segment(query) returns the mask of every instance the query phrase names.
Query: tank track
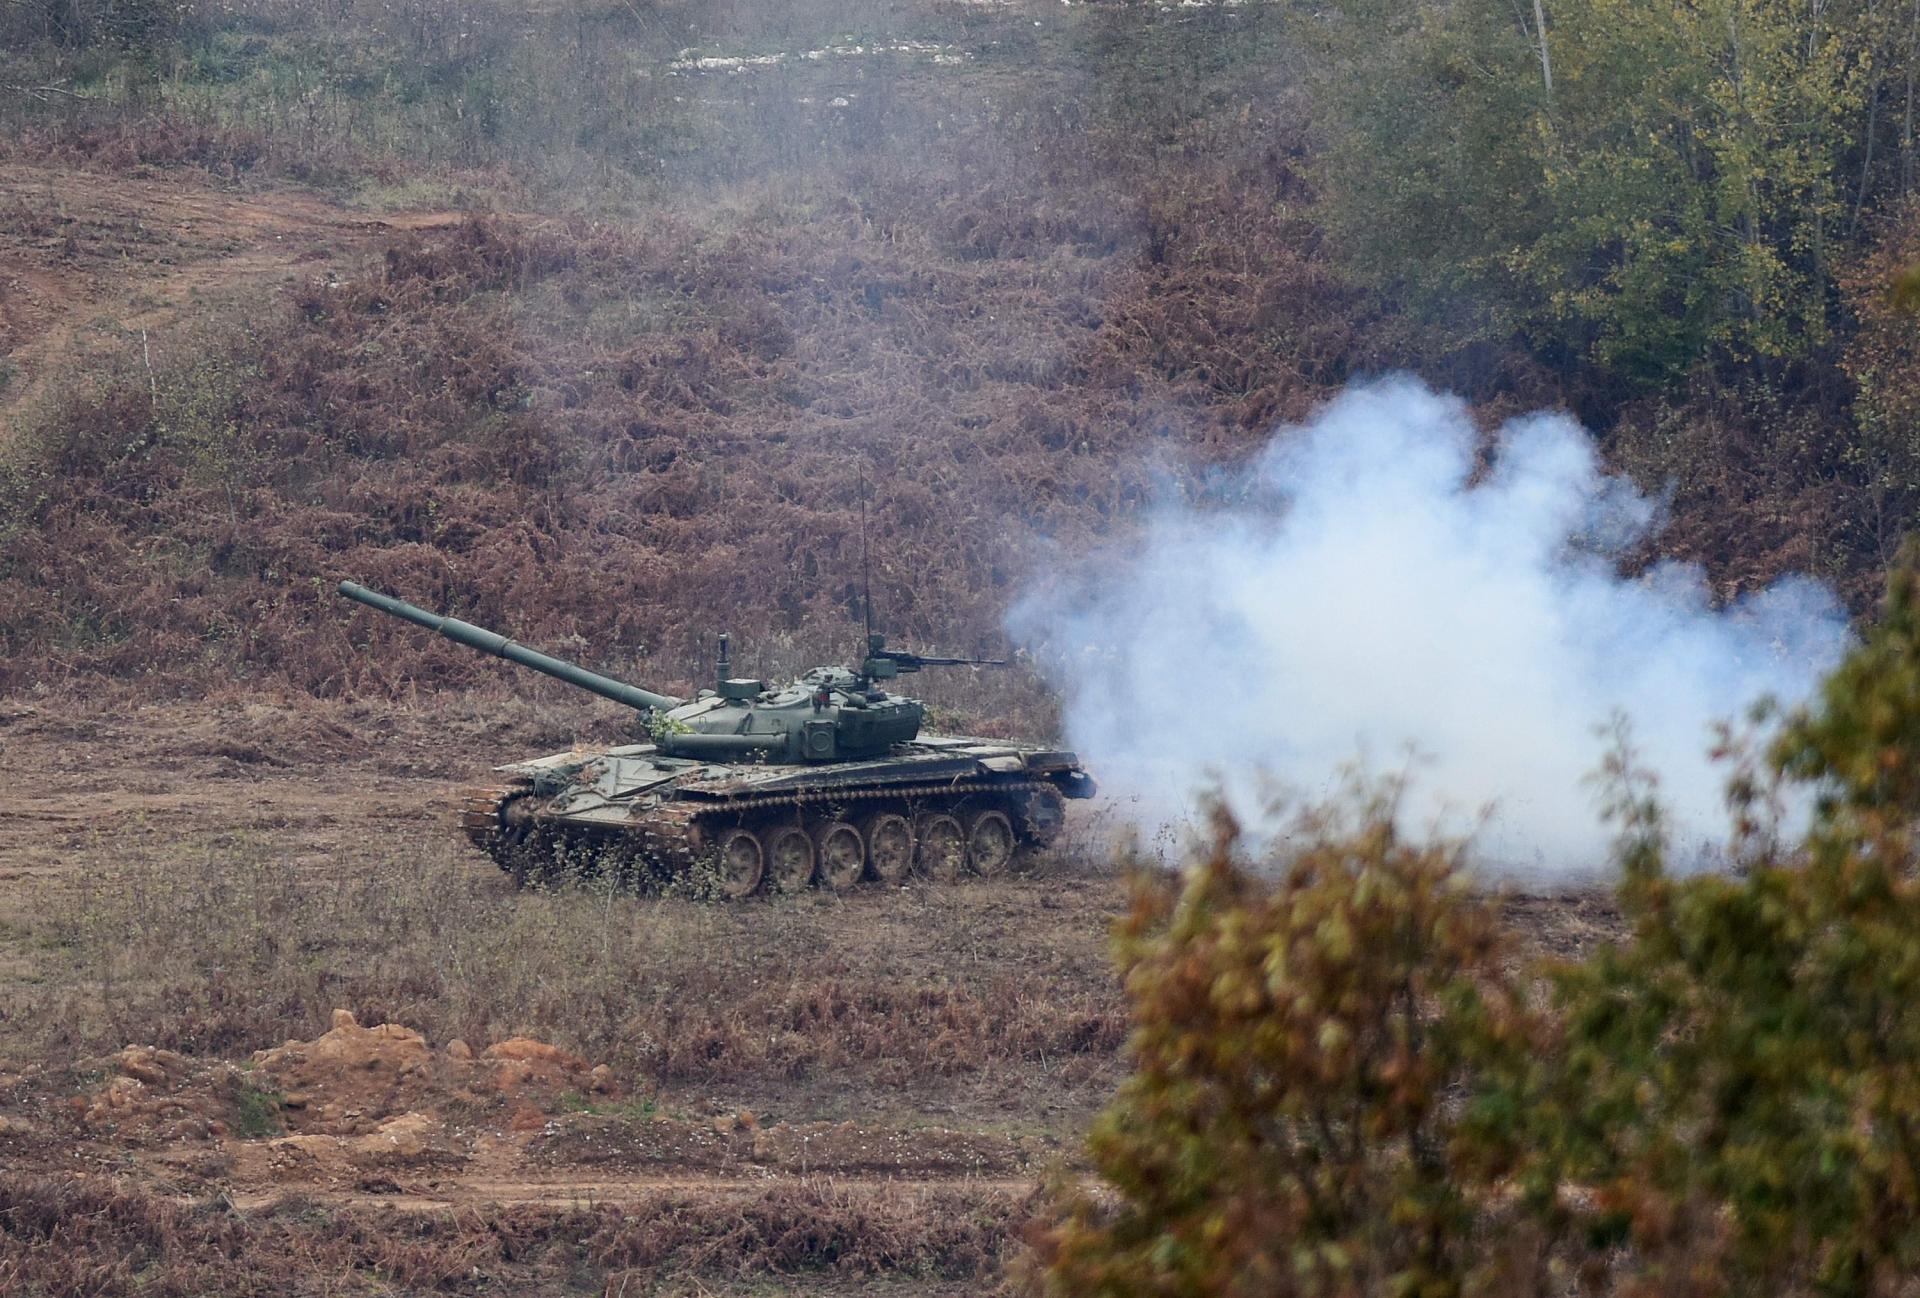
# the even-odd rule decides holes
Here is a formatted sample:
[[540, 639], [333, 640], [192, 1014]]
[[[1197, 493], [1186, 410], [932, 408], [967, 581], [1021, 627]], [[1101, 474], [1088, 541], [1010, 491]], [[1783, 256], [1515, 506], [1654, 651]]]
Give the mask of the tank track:
[[[911, 816], [923, 809], [938, 816], [995, 809], [1008, 816], [1019, 848], [1048, 845], [1057, 837], [1064, 812], [1064, 798], [1050, 781], [976, 779], [878, 788], [817, 788], [778, 794], [710, 799], [686, 797], [659, 802], [621, 829], [592, 828], [526, 819], [515, 826], [510, 806], [517, 800], [536, 797], [532, 781], [520, 780], [468, 789], [460, 800], [460, 820], [466, 836], [524, 885], [535, 874], [550, 874], [558, 857], [569, 849], [622, 847], [669, 876], [688, 871], [707, 853], [722, 830], [740, 826], [770, 826], [769, 812], [831, 809], [836, 820], [857, 804], [881, 803]], [[966, 802], [979, 797], [982, 805], [967, 809]], [[862, 882], [874, 882], [870, 870]]]
[[510, 799], [532, 792], [530, 782], [517, 781], [510, 784], [480, 787], [467, 790], [462, 796], [460, 804], [461, 825], [470, 841], [486, 850], [492, 850], [499, 837], [505, 805]]

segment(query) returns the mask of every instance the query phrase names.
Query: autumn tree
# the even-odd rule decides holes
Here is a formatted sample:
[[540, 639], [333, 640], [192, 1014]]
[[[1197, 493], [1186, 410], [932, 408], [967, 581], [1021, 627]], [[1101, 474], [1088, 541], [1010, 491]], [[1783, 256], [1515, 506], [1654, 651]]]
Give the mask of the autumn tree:
[[1472, 1061], [1521, 1041], [1524, 1016], [1505, 970], [1495, 908], [1470, 896], [1457, 869], [1457, 845], [1416, 845], [1396, 832], [1392, 788], [1362, 798], [1355, 809], [1313, 811], [1292, 827], [1284, 863], [1251, 851], [1226, 813], [1182, 886], [1142, 881], [1115, 943], [1137, 1027], [1132, 1042], [1138, 1070], [1095, 1126], [1087, 1144], [1096, 1169], [1118, 1199], [1074, 1192], [1038, 1241], [1053, 1292], [1080, 1295], [1452, 1294], [1473, 1265], [1478, 1190], [1495, 1160], [1457, 1137], [1472, 1115], [1448, 1097], [1470, 1081]]

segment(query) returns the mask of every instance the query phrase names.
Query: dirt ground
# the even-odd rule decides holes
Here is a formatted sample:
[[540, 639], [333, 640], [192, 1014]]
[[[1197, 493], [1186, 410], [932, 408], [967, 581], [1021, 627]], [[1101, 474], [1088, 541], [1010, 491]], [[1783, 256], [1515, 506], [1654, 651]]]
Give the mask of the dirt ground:
[[[417, 1078], [371, 1096], [352, 1089], [366, 1061], [349, 1049], [340, 1076], [300, 1077], [266, 1068], [289, 1107], [263, 1130], [236, 1131], [229, 1074], [257, 1059], [243, 1048], [198, 1055], [163, 1048], [159, 1065], [91, 1023], [53, 1037], [65, 1058], [34, 1057], [50, 1040], [38, 1009], [84, 1018], [91, 967], [74, 959], [76, 894], [156, 885], [152, 866], [200, 882], [231, 860], [233, 845], [283, 871], [303, 894], [349, 887], [357, 874], [440, 871], [489, 905], [523, 905], [494, 865], [458, 838], [455, 795], [488, 766], [577, 732], [606, 734], [607, 716], [462, 700], [418, 708], [279, 702], [149, 705], [126, 709], [15, 701], [0, 707], [0, 743], [13, 793], [0, 808], [0, 999], [12, 1004], [0, 1027], [0, 1136], [49, 1170], [112, 1166], [161, 1188], [258, 1204], [286, 1197], [413, 1207], [601, 1199], [671, 1186], [753, 1186], [788, 1176], [974, 1185], [996, 1192], [1031, 1184], [1052, 1160], [1071, 1159], [1074, 1140], [1119, 1075], [1123, 1016], [1104, 958], [1104, 927], [1125, 901], [1123, 880], [1098, 864], [1098, 817], [1081, 825], [1072, 860], [1044, 862], [1027, 878], [829, 897], [759, 898], [737, 906], [572, 891], [523, 903], [622, 915], [621, 937], [679, 946], [671, 958], [699, 962], [717, 940], [759, 978], [873, 980], [908, 985], [1018, 986], [1050, 1020], [1087, 1016], [1086, 1041], [1057, 1060], [956, 1052], [949, 1068], [902, 1035], [895, 1058], [851, 1056], [844, 1071], [794, 1066], [741, 1048], [707, 1066], [590, 1057], [595, 1042], [560, 1021], [524, 1025], [552, 1037], [559, 1064], [505, 1081], [478, 1063], [498, 1041], [418, 1037], [419, 1023], [394, 1023], [407, 1045], [386, 1073]], [[1603, 893], [1514, 896], [1511, 911], [1539, 947], [1571, 955], [1612, 933], [1617, 922]], [[360, 1031], [342, 1004], [249, 1042], [254, 1051]], [[751, 1006], [724, 978], [688, 985], [719, 1013]], [[378, 1135], [399, 1120], [409, 1152], [395, 1154]], [[1003, 1019], [945, 1026], [949, 1033], [1005, 1031]], [[195, 923], [200, 912], [155, 910], [145, 921]], [[125, 1076], [153, 1093], [115, 1094]], [[799, 1032], [831, 1032], [827, 1023], [796, 1023]]]
[[344, 273], [392, 233], [457, 224], [465, 213], [427, 210], [370, 214], [298, 189], [251, 192], [216, 188], [204, 173], [100, 174], [63, 167], [0, 163], [0, 363], [8, 367], [0, 391], [0, 428], [34, 408], [57, 384], [83, 372], [89, 360], [139, 344], [150, 353], [178, 342], [178, 332], [213, 304], [249, 300], [299, 277]]

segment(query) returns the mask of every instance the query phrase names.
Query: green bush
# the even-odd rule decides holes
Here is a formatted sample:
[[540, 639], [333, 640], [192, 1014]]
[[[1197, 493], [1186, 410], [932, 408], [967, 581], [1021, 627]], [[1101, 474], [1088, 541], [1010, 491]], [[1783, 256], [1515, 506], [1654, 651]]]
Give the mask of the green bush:
[[273, 1090], [240, 1083], [235, 1086], [233, 1098], [234, 1108], [234, 1132], [240, 1139], [260, 1139], [285, 1134], [284, 1109], [284, 1096]]
[[1475, 1085], [1487, 1058], [1526, 1040], [1528, 1023], [1517, 985], [1509, 978], [1494, 907], [1467, 894], [1450, 845], [1412, 845], [1395, 833], [1393, 788], [1363, 794], [1356, 814], [1308, 813], [1288, 836], [1300, 846], [1271, 881], [1262, 878], [1224, 812], [1209, 848], [1180, 888], [1143, 880], [1114, 944], [1134, 1017], [1137, 1070], [1089, 1136], [1091, 1161], [1118, 1198], [1072, 1190], [1038, 1245], [1054, 1291], [1067, 1294], [1347, 1294], [1456, 1292], [1472, 1267], [1486, 1168], [1481, 1149], [1462, 1135], [1479, 1117], [1449, 1097]]

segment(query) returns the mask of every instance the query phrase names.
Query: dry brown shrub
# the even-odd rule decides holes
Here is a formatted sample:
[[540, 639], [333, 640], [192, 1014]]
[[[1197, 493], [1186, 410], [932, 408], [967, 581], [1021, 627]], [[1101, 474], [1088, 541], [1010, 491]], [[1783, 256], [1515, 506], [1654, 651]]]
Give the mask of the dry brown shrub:
[[[1192, 422], [1245, 430], [1303, 405], [1350, 366], [1332, 321], [1344, 304], [1301, 225], [1262, 217], [1267, 195], [1223, 174], [1190, 224], [1157, 236], [1161, 264], [1149, 272], [1123, 226], [1087, 244], [1078, 225], [1040, 226], [1020, 254], [956, 261], [914, 237], [875, 238], [871, 222], [831, 209], [797, 232], [772, 213], [725, 233], [668, 219], [634, 232], [603, 225], [481, 222], [397, 243], [368, 275], [298, 287], [277, 318], [182, 349], [155, 386], [135, 368], [78, 396], [37, 432], [42, 455], [0, 486], [20, 521], [0, 534], [0, 691], [80, 675], [141, 676], [174, 689], [245, 676], [324, 695], [501, 680], [498, 670], [335, 600], [330, 581], [348, 575], [670, 688], [704, 669], [712, 631], [733, 629], [754, 668], [772, 676], [847, 651], [857, 608], [860, 504], [869, 502], [880, 615], [895, 635], [965, 653], [1004, 653], [998, 618], [1024, 578], [1052, 555], [1125, 530], [1151, 496], [1145, 444]], [[1042, 723], [1048, 707], [1028, 682], [971, 716], [1017, 707]], [[905, 184], [891, 195], [905, 223], [936, 199]], [[971, 681], [954, 686], [942, 702], [980, 696]], [[1299, 346], [1275, 347], [1283, 319]]]
[[134, 1292], [159, 1298], [233, 1297], [298, 1293], [486, 1292], [498, 1285], [579, 1284], [583, 1255], [592, 1281], [616, 1293], [659, 1274], [913, 1276], [975, 1281], [992, 1278], [1023, 1206], [1019, 1195], [964, 1189], [910, 1192], [838, 1187], [826, 1182], [785, 1183], [743, 1196], [694, 1191], [653, 1195], [624, 1205], [565, 1211], [526, 1208], [433, 1215], [335, 1209], [308, 1211], [298, 1202], [243, 1215], [213, 1204], [189, 1205], [95, 1179], [47, 1178], [0, 1173], [0, 1290], [56, 1298], [90, 1298]]
[[825, 1270], [855, 1275], [911, 1274], [970, 1280], [996, 1275], [1013, 1226], [1027, 1214], [1021, 1196], [1005, 1192], [906, 1190], [881, 1193], [812, 1180], [781, 1183], [742, 1206], [737, 1215], [720, 1215], [698, 1195], [665, 1196], [639, 1210], [608, 1209], [599, 1228], [586, 1245], [598, 1265], [649, 1272], [666, 1267], [718, 1274], [768, 1272], [786, 1275]]
[[114, 172], [126, 172], [145, 167], [195, 167], [229, 180], [256, 169], [275, 151], [270, 137], [259, 130], [220, 126], [173, 117], [95, 112], [33, 122], [4, 135], [0, 155], [14, 159], [82, 164]]
[[1700, 389], [1684, 401], [1650, 400], [1628, 407], [1610, 438], [1615, 461], [1633, 477], [1665, 491], [1671, 512], [1659, 534], [1640, 550], [1642, 562], [1668, 556], [1701, 563], [1709, 572], [1720, 595], [1729, 598], [1760, 589], [1787, 573], [1806, 574], [1833, 584], [1853, 608], [1869, 607], [1878, 584], [1872, 518], [1862, 507], [1861, 477], [1846, 438], [1834, 435], [1834, 421], [1846, 418], [1843, 407], [1784, 403], [1759, 392], [1712, 388]]
[[498, 1263], [502, 1251], [495, 1235], [477, 1222], [426, 1218], [370, 1218], [349, 1216], [331, 1223], [289, 1211], [251, 1218], [210, 1206], [191, 1206], [98, 1179], [48, 1178], [0, 1173], [0, 1290], [59, 1298], [89, 1298], [133, 1292], [164, 1298], [285, 1294], [335, 1282], [352, 1291], [464, 1289], [482, 1263]]

